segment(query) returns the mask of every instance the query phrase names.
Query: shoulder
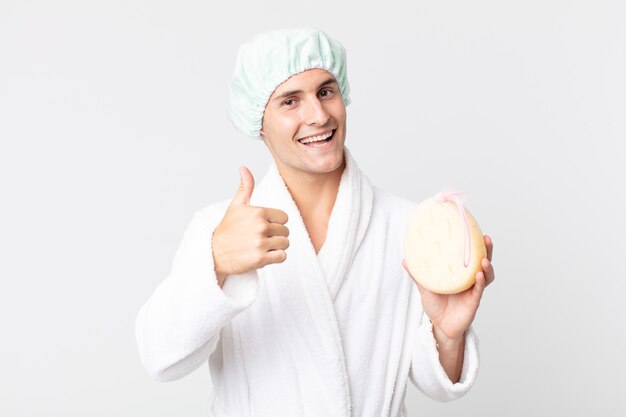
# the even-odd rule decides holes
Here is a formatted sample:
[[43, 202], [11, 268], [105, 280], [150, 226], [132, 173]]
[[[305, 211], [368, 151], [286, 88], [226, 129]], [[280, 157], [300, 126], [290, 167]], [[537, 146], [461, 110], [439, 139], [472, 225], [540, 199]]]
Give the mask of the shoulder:
[[215, 202], [203, 207], [196, 211], [195, 215], [201, 217], [210, 216], [218, 214], [224, 214], [226, 211], [231, 201], [227, 199], [221, 201]]
[[230, 203], [230, 200], [221, 200], [223, 201], [216, 202], [203, 207], [195, 211], [189, 224], [187, 230], [191, 232], [194, 231], [203, 230], [207, 228], [214, 228], [222, 219]]
[[392, 234], [403, 234], [411, 216], [417, 206], [415, 202], [375, 187], [373, 187], [374, 191], [374, 202], [372, 210], [372, 221], [369, 226], [376, 228], [384, 226], [386, 231], [385, 233]]
[[392, 215], [395, 217], [402, 217], [404, 218], [409, 216], [417, 205], [417, 203], [408, 199], [396, 195], [381, 189], [374, 186], [373, 188], [374, 192], [374, 202], [375, 210], [384, 215]]

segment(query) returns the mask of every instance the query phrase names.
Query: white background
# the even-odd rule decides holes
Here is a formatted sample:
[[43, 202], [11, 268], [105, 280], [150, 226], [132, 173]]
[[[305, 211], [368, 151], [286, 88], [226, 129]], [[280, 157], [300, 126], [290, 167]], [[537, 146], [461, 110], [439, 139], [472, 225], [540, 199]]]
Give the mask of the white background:
[[251, 1], [214, 4], [207, 1], [0, 1], [0, 248], [1, 416], [207, 416], [211, 390], [208, 366], [177, 382], [152, 382], [139, 363], [134, 334], [135, 313], [167, 273], [184, 229], [196, 209], [233, 195], [238, 184], [238, 166], [245, 163], [259, 179], [271, 161], [265, 146], [239, 134], [227, 119], [227, 88], [239, 44], [261, 31], [292, 26], [317, 26], [346, 45], [353, 104], [349, 105], [347, 145], [373, 184], [418, 202], [449, 184], [467, 193], [466, 204], [495, 243], [496, 282], [486, 290], [475, 324], [481, 343], [481, 369], [478, 381], [467, 397], [453, 403], [437, 404], [409, 385], [405, 399], [411, 416], [625, 416], [626, 278], [623, 267], [626, 245], [625, 150], [626, 124], [626, 4], [622, 1], [438, 1], [358, 3], [338, 2]]

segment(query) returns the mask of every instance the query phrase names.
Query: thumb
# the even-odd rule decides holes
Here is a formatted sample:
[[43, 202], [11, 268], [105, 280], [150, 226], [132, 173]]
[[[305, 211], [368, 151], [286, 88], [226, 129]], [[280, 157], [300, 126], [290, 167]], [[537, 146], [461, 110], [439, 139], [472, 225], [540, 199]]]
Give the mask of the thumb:
[[235, 196], [231, 202], [231, 205], [236, 204], [241, 205], [245, 205], [249, 204], [250, 198], [254, 189], [255, 183], [254, 178], [252, 174], [247, 167], [243, 166], [240, 169], [240, 182], [239, 187]]

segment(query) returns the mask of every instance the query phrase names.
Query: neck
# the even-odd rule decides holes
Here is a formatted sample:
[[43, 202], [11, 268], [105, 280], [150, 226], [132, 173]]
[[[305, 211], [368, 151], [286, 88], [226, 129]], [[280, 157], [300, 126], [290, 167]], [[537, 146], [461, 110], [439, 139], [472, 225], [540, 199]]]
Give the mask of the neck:
[[322, 174], [313, 174], [300, 171], [293, 171], [279, 168], [279, 172], [285, 183], [299, 211], [317, 254], [325, 240], [330, 216], [337, 197], [341, 177], [346, 166], [345, 156], [340, 167], [330, 173]]
[[329, 173], [321, 174], [317, 174], [298, 171], [293, 171], [279, 167], [278, 170], [298, 208], [302, 212], [309, 212], [313, 210], [325, 209], [329, 216], [334, 204], [338, 191], [340, 180], [346, 165], [344, 156], [341, 166]]

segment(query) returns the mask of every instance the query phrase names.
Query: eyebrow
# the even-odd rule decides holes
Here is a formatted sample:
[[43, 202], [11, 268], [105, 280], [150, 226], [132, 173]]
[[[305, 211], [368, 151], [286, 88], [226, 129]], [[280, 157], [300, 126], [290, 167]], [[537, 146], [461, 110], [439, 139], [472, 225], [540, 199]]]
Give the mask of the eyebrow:
[[[289, 96], [297, 94], [302, 93], [302, 90], [290, 90], [292, 91], [287, 91], [279, 95], [272, 100], [272, 101], [276, 101]], [[317, 87], [318, 89], [322, 87], [330, 84], [337, 83], [337, 82], [334, 78], [330, 78], [324, 81]]]

